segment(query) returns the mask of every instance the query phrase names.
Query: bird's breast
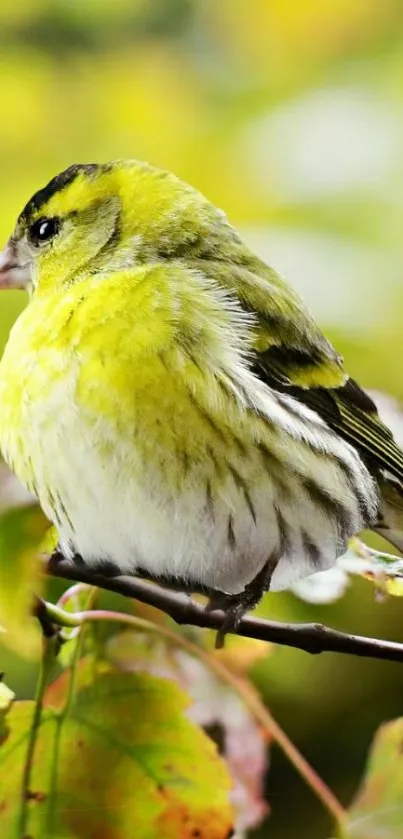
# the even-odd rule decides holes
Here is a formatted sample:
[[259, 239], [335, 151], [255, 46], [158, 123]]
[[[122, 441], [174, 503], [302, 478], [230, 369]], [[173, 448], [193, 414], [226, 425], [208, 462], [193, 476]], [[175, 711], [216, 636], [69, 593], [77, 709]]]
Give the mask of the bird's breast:
[[228, 370], [221, 377], [211, 366], [211, 357], [202, 366], [164, 319], [143, 325], [125, 317], [125, 304], [91, 306], [74, 291], [74, 299], [67, 294], [56, 308], [53, 300], [33, 301], [15, 325], [0, 366], [0, 444], [7, 460], [24, 484], [36, 494], [46, 514], [57, 525], [64, 551], [76, 550], [90, 564], [103, 559], [116, 564], [122, 572], [134, 573], [139, 566], [157, 576], [179, 577], [231, 592], [241, 591], [273, 554], [279, 559], [272, 587], [280, 589], [299, 577], [330, 566], [363, 522], [363, 504], [374, 505], [374, 492], [370, 477], [355, 452], [308, 412], [294, 404], [287, 411], [287, 400], [263, 388], [246, 373]]

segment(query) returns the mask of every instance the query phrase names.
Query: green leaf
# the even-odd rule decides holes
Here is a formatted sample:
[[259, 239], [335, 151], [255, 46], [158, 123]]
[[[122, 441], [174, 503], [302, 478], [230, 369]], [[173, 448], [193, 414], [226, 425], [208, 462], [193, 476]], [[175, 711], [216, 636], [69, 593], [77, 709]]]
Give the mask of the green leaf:
[[35, 621], [31, 618], [34, 592], [40, 593], [40, 564], [38, 558], [38, 547], [49, 524], [38, 507], [31, 505], [27, 507], [17, 508], [4, 512], [0, 517], [0, 624], [7, 630], [2, 637], [2, 641], [16, 649], [19, 653], [29, 657], [38, 654], [40, 649], [40, 635]]
[[[224, 764], [211, 740], [183, 714], [189, 702], [186, 695], [173, 683], [143, 674], [104, 674], [91, 684], [85, 683], [79, 689], [69, 715], [63, 719], [50, 706], [44, 709], [35, 752], [33, 769], [26, 803], [28, 818], [24, 834], [41, 839], [157, 839], [226, 839], [231, 835], [230, 781]], [[10, 734], [0, 751], [1, 772], [0, 789], [0, 834], [3, 839], [19, 839], [20, 792], [23, 767], [33, 710], [33, 703], [21, 702], [14, 705], [9, 715]]]
[[400, 839], [403, 835], [403, 717], [379, 727], [371, 748], [364, 781], [360, 790], [349, 812], [349, 820], [346, 833], [349, 839]]

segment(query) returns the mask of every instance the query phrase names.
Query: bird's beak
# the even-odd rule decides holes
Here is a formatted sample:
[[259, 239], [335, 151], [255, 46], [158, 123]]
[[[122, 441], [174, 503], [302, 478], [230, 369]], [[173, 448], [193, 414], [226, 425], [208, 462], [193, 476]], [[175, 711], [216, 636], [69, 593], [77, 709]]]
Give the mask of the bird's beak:
[[31, 284], [31, 264], [29, 260], [25, 261], [20, 258], [16, 245], [11, 239], [0, 253], [0, 290], [5, 289], [25, 289]]

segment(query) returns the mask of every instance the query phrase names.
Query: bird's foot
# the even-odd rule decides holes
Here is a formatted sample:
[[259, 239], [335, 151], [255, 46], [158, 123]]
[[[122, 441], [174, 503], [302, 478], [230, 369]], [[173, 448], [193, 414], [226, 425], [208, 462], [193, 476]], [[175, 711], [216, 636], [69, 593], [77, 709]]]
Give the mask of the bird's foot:
[[223, 647], [225, 642], [226, 633], [236, 633], [244, 615], [255, 607], [259, 602], [264, 593], [268, 591], [272, 575], [276, 564], [273, 560], [269, 560], [251, 582], [247, 584], [245, 588], [242, 592], [235, 594], [229, 594], [219, 591], [212, 593], [206, 606], [206, 612], [219, 611], [224, 611], [224, 618], [221, 626], [216, 635], [215, 648], [219, 649]]
[[227, 633], [233, 633], [237, 631], [244, 615], [250, 609], [254, 607], [245, 601], [244, 596], [245, 592], [235, 595], [231, 595], [220, 592], [216, 592], [210, 597], [206, 607], [206, 612], [219, 611], [224, 612], [224, 618], [221, 626], [217, 633], [215, 643], [215, 648], [219, 649], [223, 647]]
[[48, 568], [50, 573], [55, 573], [60, 562], [65, 559], [65, 558], [59, 546], [57, 546], [50, 556], [47, 562]]

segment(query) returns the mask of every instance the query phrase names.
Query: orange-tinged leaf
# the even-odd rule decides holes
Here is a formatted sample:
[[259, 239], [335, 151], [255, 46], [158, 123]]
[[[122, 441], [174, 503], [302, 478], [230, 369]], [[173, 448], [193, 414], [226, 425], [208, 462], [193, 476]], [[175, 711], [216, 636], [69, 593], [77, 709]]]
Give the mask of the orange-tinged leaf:
[[365, 777], [361, 788], [349, 812], [349, 819], [346, 836], [350, 839], [400, 839], [403, 835], [403, 718], [399, 718], [380, 727], [374, 738], [370, 753]]
[[[204, 729], [220, 747], [220, 753], [224, 757], [233, 782], [231, 797], [236, 817], [236, 831], [243, 831], [258, 827], [268, 812], [268, 806], [264, 791], [264, 781], [268, 766], [267, 742], [245, 704], [231, 687], [225, 684], [200, 660], [184, 651], [166, 645], [161, 639], [142, 633], [126, 630], [120, 631], [108, 640], [106, 647], [108, 661], [127, 672], [145, 672], [172, 679], [184, 689], [192, 701], [187, 713], [190, 718]], [[225, 664], [241, 675], [258, 659], [247, 646], [244, 657], [238, 657], [238, 648], [225, 660]], [[79, 679], [85, 679], [91, 662], [82, 661]], [[224, 651], [213, 651], [212, 655], [222, 657]]]
[[[71, 669], [66, 669], [53, 682], [49, 684], [45, 692], [43, 703], [44, 707], [58, 711], [62, 710], [65, 703], [71, 677]], [[110, 672], [110, 668], [108, 664], [102, 661], [96, 663], [96, 672], [94, 660], [90, 654], [81, 658], [76, 665], [75, 676], [76, 689], [82, 690], [93, 684], [95, 672], [97, 676]]]
[[[230, 781], [224, 764], [211, 740], [184, 715], [189, 700], [176, 684], [144, 674], [114, 674], [104, 675], [79, 689], [69, 715], [61, 723], [52, 708], [45, 708], [36, 747], [28, 801], [29, 813], [26, 834], [44, 839], [157, 839], [227, 839], [231, 832], [232, 819], [229, 801]], [[23, 764], [34, 703], [22, 702], [14, 705], [8, 716], [10, 734], [0, 751], [2, 770], [0, 785], [0, 834], [3, 839], [20, 839], [16, 826], [20, 809], [20, 792]]]
[[41, 591], [40, 572], [40, 564], [38, 558], [38, 547], [48, 524], [38, 507], [31, 505], [4, 512], [0, 517], [0, 624], [7, 630], [2, 636], [2, 642], [11, 646], [21, 654], [29, 657], [37, 655], [40, 650], [40, 633], [32, 616], [33, 594]]

